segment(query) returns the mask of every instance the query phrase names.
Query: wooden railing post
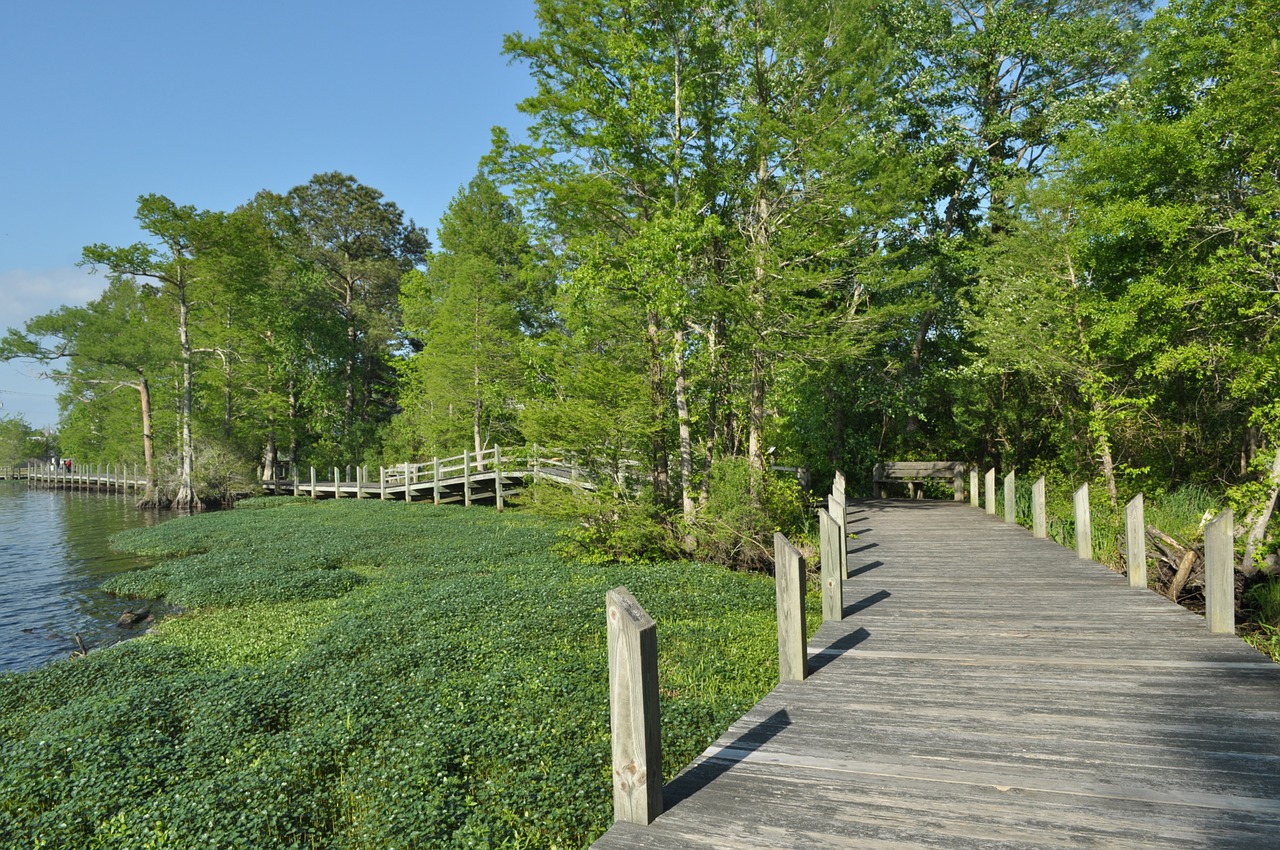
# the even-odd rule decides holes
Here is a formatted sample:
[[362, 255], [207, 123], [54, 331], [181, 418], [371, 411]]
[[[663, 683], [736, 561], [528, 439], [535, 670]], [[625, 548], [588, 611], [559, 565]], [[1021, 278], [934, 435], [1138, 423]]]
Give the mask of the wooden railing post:
[[1091, 518], [1088, 483], [1084, 483], [1074, 494], [1074, 512], [1076, 535], [1076, 549], [1078, 557], [1082, 559], [1091, 560], [1093, 554], [1092, 547]]
[[469, 453], [465, 448], [462, 455], [463, 467], [464, 507], [471, 507], [471, 481], [469, 459]]
[[971, 506], [975, 507], [979, 507], [979, 478], [977, 468], [972, 468], [969, 473], [969, 498]]
[[953, 480], [954, 501], [963, 502], [964, 498], [964, 481], [963, 479], [964, 469], [963, 465], [958, 465], [954, 468]]
[[827, 510], [819, 508], [820, 551], [823, 607], [823, 621], [839, 621], [843, 619], [843, 584], [842, 580], [843, 566], [839, 552], [841, 532], [839, 523]]
[[1016, 523], [1017, 519], [1016, 512], [1016, 485], [1015, 472], [1011, 471], [1004, 477], [1004, 518], [1006, 523]]
[[1144, 498], [1142, 493], [1138, 493], [1125, 507], [1126, 544], [1126, 562], [1130, 587], [1147, 589], [1147, 565], [1145, 535]]
[[1032, 486], [1032, 510], [1033, 538], [1047, 538], [1046, 482], [1042, 475]]
[[994, 468], [991, 468], [986, 472], [984, 481], [985, 511], [988, 515], [994, 516], [996, 512], [995, 501], [996, 472]]
[[334, 498], [337, 499], [341, 498], [340, 486], [341, 482], [340, 480], [341, 476], [339, 468], [335, 466], [333, 469], [334, 479]]
[[380, 466], [379, 498], [384, 501], [387, 499], [386, 484], [386, 470], [385, 466]]
[[1205, 528], [1205, 588], [1206, 618], [1209, 630], [1215, 633], [1235, 633], [1234, 531], [1232, 510], [1227, 507]]
[[499, 446], [495, 444], [494, 451], [493, 469], [495, 485], [496, 510], [500, 512], [504, 509], [504, 499], [501, 466], [501, 451]]
[[608, 591], [606, 598], [613, 792], [615, 821], [648, 825], [662, 812], [663, 798], [656, 622], [623, 586]]
[[834, 474], [833, 483], [833, 493], [837, 494], [841, 499], [847, 501], [845, 497], [846, 491], [846, 479], [844, 473], [837, 469]]
[[433, 459], [433, 477], [432, 482], [433, 504], [437, 505], [441, 504], [440, 486], [441, 470], [440, 458], [436, 455]]
[[410, 464], [407, 460], [404, 464], [404, 480], [405, 484], [404, 497], [405, 502], [407, 503], [412, 501], [412, 491], [410, 477]]
[[310, 494], [312, 499], [318, 498], [317, 483], [317, 477], [315, 468], [313, 465], [310, 469]]
[[803, 681], [807, 675], [807, 657], [804, 601], [805, 579], [805, 569], [804, 558], [782, 533], [776, 531], [774, 536], [775, 558], [775, 578], [780, 681]]
[[828, 512], [837, 523], [839, 535], [838, 540], [837, 555], [840, 562], [840, 572], [843, 579], [848, 579], [847, 528], [847, 504], [840, 494], [832, 493], [828, 498]]
[[364, 498], [363, 486], [364, 480], [364, 466], [362, 464], [356, 466], [356, 496], [357, 500]]

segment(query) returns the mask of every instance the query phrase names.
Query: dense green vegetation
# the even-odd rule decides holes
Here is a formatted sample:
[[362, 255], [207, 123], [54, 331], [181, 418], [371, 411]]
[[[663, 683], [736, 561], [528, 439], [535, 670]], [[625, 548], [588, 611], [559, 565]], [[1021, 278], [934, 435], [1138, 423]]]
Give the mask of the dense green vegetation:
[[160, 593], [191, 608], [144, 638], [39, 670], [0, 677], [0, 847], [62, 847], [581, 847], [611, 822], [604, 594], [624, 583], [658, 620], [664, 757], [671, 772], [684, 765], [772, 686], [777, 678], [773, 586], [769, 578], [681, 562], [587, 565], [550, 552], [564, 525], [527, 514], [376, 502], [272, 500], [125, 533], [119, 545], [165, 558], [163, 565], [113, 580], [118, 591]]
[[769, 466], [806, 467], [820, 493], [838, 468], [859, 488], [877, 459], [946, 458], [1095, 485], [1113, 509], [1139, 489], [1152, 497], [1200, 486], [1236, 510], [1241, 571], [1253, 586], [1280, 569], [1274, 509], [1280, 490], [1280, 347], [1280, 129], [1278, 0], [1056, 0], [535, 0], [538, 32], [510, 34], [504, 52], [528, 68], [537, 92], [519, 105], [531, 124], [519, 139], [499, 127], [478, 168], [441, 216], [436, 250], [396, 205], [348, 175], [329, 172], [282, 193], [263, 191], [232, 212], [201, 210], [150, 194], [138, 199], [143, 243], [84, 248], [83, 262], [107, 274], [101, 299], [36, 318], [5, 335], [0, 355], [49, 361], [64, 389], [63, 451], [87, 462], [142, 462], [154, 484], [152, 498], [184, 505], [242, 490], [279, 461], [321, 467], [400, 462], [499, 444], [542, 443], [636, 463], [647, 485], [638, 501], [589, 505], [591, 536], [612, 553], [674, 550], [741, 562], [753, 535], [796, 523], [790, 500], [770, 497]]
[[46, 458], [56, 453], [56, 436], [33, 428], [22, 417], [0, 416], [0, 466], [17, 466], [31, 458]]
[[[116, 581], [119, 592], [164, 595], [193, 609], [149, 639], [0, 683], [0, 828], [12, 846], [249, 846], [552, 845], [581, 843], [607, 821], [600, 613], [605, 588], [625, 582], [660, 620], [667, 752], [680, 764], [772, 682], [772, 589], [761, 577], [652, 558], [687, 553], [734, 567], [767, 562], [769, 534], [810, 522], [801, 492], [769, 466], [805, 467], [819, 493], [842, 468], [855, 495], [878, 459], [945, 458], [1050, 478], [1059, 540], [1072, 539], [1064, 493], [1095, 483], [1095, 551], [1114, 560], [1119, 504], [1143, 490], [1153, 524], [1191, 540], [1206, 508], [1235, 507], [1246, 604], [1275, 653], [1280, 637], [1280, 543], [1273, 510], [1280, 492], [1280, 77], [1279, 0], [1073, 0], [536, 0], [539, 32], [510, 35], [504, 48], [534, 79], [527, 138], [500, 129], [441, 219], [437, 244], [381, 192], [337, 171], [219, 212], [148, 194], [138, 199], [139, 244], [85, 246], [82, 260], [105, 275], [99, 299], [36, 317], [0, 340], [0, 357], [45, 361], [62, 388], [61, 452], [85, 463], [139, 463], [152, 483], [146, 500], [189, 506], [249, 489], [272, 467], [397, 463], [499, 444], [542, 443], [638, 466], [643, 490], [546, 500], [539, 507], [574, 522], [374, 503], [287, 504], [168, 524], [123, 542], [172, 561]], [[2, 420], [6, 453], [44, 453], [21, 422]]]

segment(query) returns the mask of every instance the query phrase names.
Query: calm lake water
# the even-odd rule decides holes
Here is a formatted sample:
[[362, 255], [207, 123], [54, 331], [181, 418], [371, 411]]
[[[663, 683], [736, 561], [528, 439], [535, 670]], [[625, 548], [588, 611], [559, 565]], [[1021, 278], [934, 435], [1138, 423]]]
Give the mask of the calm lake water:
[[138, 634], [115, 625], [124, 610], [146, 604], [107, 595], [98, 589], [101, 583], [115, 574], [146, 565], [143, 561], [111, 550], [107, 542], [112, 535], [124, 529], [155, 524], [172, 516], [167, 512], [141, 511], [134, 507], [135, 496], [106, 495], [28, 489], [26, 483], [0, 482], [0, 671], [23, 670], [69, 656], [76, 648], [76, 632], [92, 650]]

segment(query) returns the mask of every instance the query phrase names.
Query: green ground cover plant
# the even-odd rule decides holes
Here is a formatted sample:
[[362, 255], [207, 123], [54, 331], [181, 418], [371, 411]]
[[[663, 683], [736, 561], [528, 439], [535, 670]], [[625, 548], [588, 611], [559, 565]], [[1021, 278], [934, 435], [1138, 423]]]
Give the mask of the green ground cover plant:
[[552, 552], [565, 524], [526, 513], [361, 501], [311, 503], [281, 500], [268, 507], [189, 517], [121, 537], [120, 546], [166, 558], [159, 566], [115, 581], [117, 592], [164, 595], [188, 608], [146, 637], [38, 670], [0, 676], [0, 846], [7, 848], [231, 848], [581, 847], [611, 822], [604, 597], [610, 587], [625, 584], [658, 620], [664, 757], [671, 776], [776, 683], [774, 592], [770, 578], [687, 562], [588, 564]]

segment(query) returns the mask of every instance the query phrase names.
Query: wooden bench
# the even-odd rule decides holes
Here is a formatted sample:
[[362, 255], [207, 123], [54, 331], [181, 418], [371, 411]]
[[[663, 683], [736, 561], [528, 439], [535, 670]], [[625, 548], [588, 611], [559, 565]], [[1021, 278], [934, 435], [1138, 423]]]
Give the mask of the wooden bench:
[[923, 498], [923, 487], [918, 486], [917, 482], [951, 479], [953, 483], [955, 501], [964, 501], [964, 482], [963, 477], [967, 469], [965, 463], [948, 461], [906, 461], [875, 464], [873, 475], [873, 487], [878, 493], [880, 498], [888, 498], [888, 485], [901, 482], [906, 484], [908, 498]]

